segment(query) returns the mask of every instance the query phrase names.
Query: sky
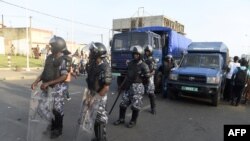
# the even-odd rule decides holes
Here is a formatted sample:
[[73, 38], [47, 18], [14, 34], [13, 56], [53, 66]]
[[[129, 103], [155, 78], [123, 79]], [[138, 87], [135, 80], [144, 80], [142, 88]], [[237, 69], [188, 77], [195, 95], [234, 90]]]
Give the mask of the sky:
[[[245, 54], [250, 54], [250, 0], [0, 0], [0, 13], [4, 18], [4, 24], [11, 27], [23, 27], [29, 24], [29, 18], [31, 15], [32, 27], [45, 29], [53, 31], [56, 35], [61, 36], [65, 39], [87, 44], [92, 41], [97, 41], [102, 42], [108, 46], [109, 41], [112, 37], [112, 20], [114, 19], [134, 17], [138, 15], [142, 16], [163, 15], [177, 21], [185, 26], [185, 32], [187, 37], [194, 41], [223, 41], [229, 48], [230, 56]], [[37, 12], [30, 11], [18, 7], [25, 7], [37, 11]], [[8, 2], [12, 4], [7, 4], [5, 2]]]

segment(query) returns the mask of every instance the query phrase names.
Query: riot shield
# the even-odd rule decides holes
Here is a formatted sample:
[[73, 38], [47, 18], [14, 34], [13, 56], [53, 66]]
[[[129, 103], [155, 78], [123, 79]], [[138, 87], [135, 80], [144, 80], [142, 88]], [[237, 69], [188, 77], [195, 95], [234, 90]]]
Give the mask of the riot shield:
[[90, 140], [93, 138], [94, 138], [94, 125], [100, 101], [100, 100], [98, 97], [98, 95], [93, 95], [90, 90], [86, 88], [83, 93], [83, 96], [81, 104], [80, 112], [80, 116], [77, 122], [76, 133], [75, 137], [75, 141]]
[[50, 140], [50, 127], [51, 121], [53, 117], [52, 109], [53, 107], [53, 96], [52, 98], [53, 89], [49, 88], [45, 91], [40, 90], [40, 86], [38, 87], [36, 87], [35, 90], [32, 91], [31, 95], [29, 112], [28, 127], [27, 141], [46, 141]]

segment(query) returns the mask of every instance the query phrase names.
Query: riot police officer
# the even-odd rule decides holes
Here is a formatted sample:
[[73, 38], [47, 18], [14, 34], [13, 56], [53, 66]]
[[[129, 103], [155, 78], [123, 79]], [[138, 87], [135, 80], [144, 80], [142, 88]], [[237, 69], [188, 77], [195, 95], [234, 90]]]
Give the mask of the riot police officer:
[[153, 47], [151, 45], [147, 45], [144, 47], [145, 55], [145, 62], [148, 66], [150, 71], [150, 74], [149, 83], [145, 85], [145, 93], [148, 94], [150, 101], [151, 108], [151, 112], [152, 114], [156, 114], [155, 105], [155, 97], [156, 97], [154, 92], [155, 90], [154, 79], [155, 71], [157, 67], [156, 62], [154, 58], [152, 56]]
[[[164, 67], [162, 68], [163, 74], [163, 80], [162, 84], [164, 84], [163, 88], [164, 86], [164, 89], [163, 96], [166, 97], [168, 97], [167, 88], [167, 84], [168, 78], [170, 74], [171, 70], [172, 69], [177, 66], [175, 63], [175, 62], [171, 54], [169, 54], [165, 56], [164, 59], [164, 65], [163, 65]], [[170, 98], [172, 98], [171, 95]]]
[[107, 114], [106, 107], [107, 97], [107, 93], [112, 80], [112, 77], [110, 65], [105, 60], [107, 55], [107, 51], [105, 46], [101, 43], [97, 42], [92, 42], [89, 49], [90, 50], [89, 57], [89, 61], [87, 64], [87, 73], [88, 75], [86, 81], [87, 79], [88, 88], [94, 97], [95, 95], [100, 96], [100, 101], [96, 119], [95, 120], [94, 129], [95, 133], [95, 137], [94, 141], [106, 141], [106, 127], [108, 119]]
[[70, 71], [71, 62], [68, 58], [63, 55], [63, 52], [67, 52], [67, 48], [65, 40], [62, 38], [57, 36], [53, 36], [50, 40], [49, 43], [51, 47], [51, 52], [53, 53], [49, 55], [46, 59], [44, 69], [41, 75], [36, 79], [34, 83], [32, 83], [31, 88], [34, 89], [41, 80], [43, 82], [42, 83], [40, 87], [44, 92], [47, 92], [48, 87], [55, 89], [57, 93], [52, 95], [54, 100], [52, 112], [53, 112], [54, 117], [51, 122], [51, 124], [48, 128], [50, 131], [51, 139], [56, 138], [62, 134], [63, 122], [64, 110], [63, 112], [64, 101], [64, 97], [62, 92], [64, 88], [64, 83], [63, 83], [67, 77], [67, 75]]
[[145, 79], [147, 84], [150, 76], [150, 72], [148, 67], [146, 63], [142, 61], [143, 57], [143, 51], [142, 47], [137, 45], [138, 46], [132, 46], [130, 49], [131, 53], [132, 51], [133, 60], [131, 60], [128, 64], [127, 76], [126, 76], [125, 80], [125, 84], [124, 88], [125, 90], [123, 94], [122, 100], [120, 104], [119, 118], [115, 123], [114, 121], [114, 125], [118, 125], [126, 123], [125, 122], [125, 115], [127, 107], [131, 105], [132, 113], [132, 117], [127, 127], [130, 128], [134, 127], [136, 124], [137, 119], [142, 105], [142, 100], [144, 92], [144, 87], [143, 82]]

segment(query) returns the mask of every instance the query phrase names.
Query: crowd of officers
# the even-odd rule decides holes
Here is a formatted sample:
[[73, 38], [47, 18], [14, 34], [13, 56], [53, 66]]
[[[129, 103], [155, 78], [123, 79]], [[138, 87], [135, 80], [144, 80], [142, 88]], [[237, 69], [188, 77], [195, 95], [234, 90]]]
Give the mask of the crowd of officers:
[[[156, 115], [155, 91], [157, 88], [162, 87], [162, 80], [156, 80], [159, 78], [167, 78], [170, 72], [170, 70], [176, 66], [171, 55], [167, 55], [164, 59], [164, 65], [157, 70], [157, 63], [152, 56], [153, 48], [149, 44], [143, 47], [139, 46], [133, 46], [129, 49], [132, 53], [132, 59], [127, 64], [127, 75], [125, 79], [118, 89], [122, 91], [122, 99], [119, 105], [119, 118], [113, 123], [116, 125], [125, 124], [125, 116], [127, 108], [131, 108], [132, 112], [132, 116], [129, 123], [127, 125], [128, 128], [132, 128], [136, 125], [139, 114], [142, 107], [142, 99], [144, 94], [147, 94], [149, 98], [151, 107], [151, 113]], [[42, 82], [40, 87], [46, 94], [48, 87], [66, 90], [65, 92], [54, 96], [56, 103], [54, 103], [53, 110], [54, 117], [47, 129], [50, 134], [51, 139], [59, 137], [62, 133], [64, 112], [63, 108], [64, 104], [65, 93], [67, 99], [69, 99], [68, 92], [68, 83], [70, 80], [70, 75], [77, 76], [75, 69], [78, 65], [74, 63], [74, 57], [69, 56], [70, 53], [67, 49], [66, 43], [64, 39], [55, 35], [49, 42], [51, 49], [51, 54], [47, 56], [43, 72], [32, 84], [30, 88], [34, 89], [41, 80]], [[101, 43], [97, 42], [92, 42], [89, 47], [89, 56], [85, 68], [87, 75], [88, 73], [86, 80], [88, 89], [90, 90], [92, 94], [100, 97], [100, 102], [94, 126], [95, 137], [92, 141], [106, 141], [106, 126], [108, 121], [108, 117], [106, 109], [107, 93], [111, 84], [112, 78], [110, 65], [107, 60], [107, 51], [105, 46]], [[242, 87], [235, 86], [233, 88], [230, 80], [234, 76], [236, 68], [240, 66], [237, 56], [235, 57], [233, 62], [229, 64], [227, 83], [224, 95], [224, 100], [231, 100], [237, 105], [239, 102], [239, 98], [235, 101], [231, 91], [234, 91], [237, 96], [236, 92], [242, 92], [243, 91]], [[241, 69], [246, 69], [244, 59], [241, 63]], [[160, 77], [156, 75], [162, 75]]]

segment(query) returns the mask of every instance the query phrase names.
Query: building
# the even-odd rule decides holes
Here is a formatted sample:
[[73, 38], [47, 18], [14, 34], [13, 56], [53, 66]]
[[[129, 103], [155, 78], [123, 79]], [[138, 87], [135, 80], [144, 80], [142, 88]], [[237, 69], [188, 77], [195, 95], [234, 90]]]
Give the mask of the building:
[[[53, 35], [54, 35], [52, 31], [44, 30], [45, 29], [30, 28], [22, 27], [18, 28], [14, 28], [4, 27], [5, 28], [0, 28], [0, 54], [7, 54], [11, 53], [11, 46], [14, 46], [16, 55], [26, 55], [28, 50], [26, 49], [29, 48], [29, 55], [33, 57], [38, 55], [41, 53], [47, 53], [46, 48], [49, 48], [49, 41]], [[70, 41], [66, 41], [68, 49], [72, 52], [75, 52], [78, 47], [79, 49], [79, 45], [74, 42]], [[3, 45], [2, 47], [1, 42], [4, 42]]]
[[0, 28], [0, 37], [1, 35], [4, 39], [4, 46], [5, 54], [7, 54], [11, 52], [11, 46], [14, 46], [15, 50], [15, 54], [26, 55], [27, 51], [27, 47], [29, 47], [30, 54], [32, 57], [32, 52], [34, 48], [40, 48], [39, 50], [46, 47], [47, 44], [48, 46], [48, 41], [51, 37], [53, 34], [51, 31], [33, 28], [24, 28], [26, 27], [15, 28], [3, 27], [5, 28]]
[[158, 26], [169, 27], [176, 31], [177, 32], [183, 34], [185, 34], [184, 29], [184, 25], [180, 23], [179, 22], [166, 17], [167, 16], [161, 15], [156, 15], [158, 16], [153, 16], [135, 17], [129, 18], [113, 19], [113, 31], [117, 31], [121, 32], [125, 31], [129, 31], [136, 28], [140, 27], [153, 26]]

